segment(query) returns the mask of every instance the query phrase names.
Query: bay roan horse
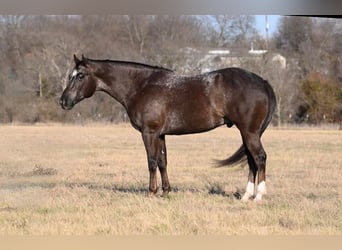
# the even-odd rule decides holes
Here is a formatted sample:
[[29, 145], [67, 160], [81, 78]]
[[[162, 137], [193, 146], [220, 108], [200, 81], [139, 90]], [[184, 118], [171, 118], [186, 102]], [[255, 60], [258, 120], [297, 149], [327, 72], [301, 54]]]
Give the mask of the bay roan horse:
[[[242, 200], [248, 200], [253, 197], [257, 200], [261, 200], [262, 196], [266, 192], [265, 179], [266, 155], [260, 140], [261, 136], [270, 122], [275, 109], [276, 103], [274, 91], [268, 82], [255, 74], [239, 68], [227, 68], [195, 76], [180, 76], [171, 70], [133, 62], [88, 59], [83, 56], [80, 60], [74, 55], [75, 66], [69, 76], [69, 81], [60, 99], [60, 103], [63, 109], [68, 110], [72, 109], [75, 104], [93, 95], [95, 91], [104, 91], [118, 101], [126, 110], [133, 127], [141, 132], [147, 154], [149, 174], [149, 195], [157, 193], [157, 168], [159, 168], [162, 183], [163, 195], [167, 195], [170, 189], [167, 171], [167, 154], [165, 142], [165, 135], [178, 135], [205, 132], [225, 124], [229, 127], [235, 126], [239, 129], [243, 143], [239, 149], [229, 158], [218, 162], [219, 166], [230, 165], [247, 159], [249, 167], [248, 183]], [[254, 187], [257, 178], [257, 188]]]

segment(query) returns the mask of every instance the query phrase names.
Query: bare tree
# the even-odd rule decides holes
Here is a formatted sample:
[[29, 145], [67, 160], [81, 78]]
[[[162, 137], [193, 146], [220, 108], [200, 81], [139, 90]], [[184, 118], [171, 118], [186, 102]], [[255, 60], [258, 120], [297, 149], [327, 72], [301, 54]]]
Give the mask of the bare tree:
[[215, 30], [214, 34], [212, 39], [216, 41], [216, 46], [219, 47], [237, 46], [244, 47], [248, 47], [252, 39], [257, 33], [255, 27], [255, 19], [253, 16], [245, 15], [231, 16], [233, 15], [216, 15], [211, 17], [212, 19], [213, 30]]
[[217, 42], [216, 44], [219, 48], [227, 46], [230, 42], [232, 36], [231, 31], [233, 24], [233, 17], [229, 15], [215, 15], [214, 17], [213, 15], [214, 23], [214, 29], [218, 31], [217, 32], [213, 37]]
[[129, 37], [129, 41], [133, 49], [137, 49], [139, 53], [139, 55], [142, 55], [144, 51], [145, 45], [149, 30], [151, 20], [151, 16], [144, 16], [146, 15], [140, 16], [125, 16], [126, 33]]
[[306, 41], [312, 40], [313, 28], [313, 23], [312, 18], [306, 17], [284, 17], [280, 20], [279, 25], [278, 32], [274, 39], [276, 49], [277, 49], [287, 56], [292, 56], [299, 53], [301, 44]]

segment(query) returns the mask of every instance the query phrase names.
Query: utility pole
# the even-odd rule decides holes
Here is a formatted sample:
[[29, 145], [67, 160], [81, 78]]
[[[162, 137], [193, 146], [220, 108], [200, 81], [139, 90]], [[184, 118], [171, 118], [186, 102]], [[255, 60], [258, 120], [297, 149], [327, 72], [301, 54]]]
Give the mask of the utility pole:
[[269, 26], [268, 17], [269, 16], [265, 15], [265, 21], [266, 37], [266, 50], [268, 50], [269, 46]]

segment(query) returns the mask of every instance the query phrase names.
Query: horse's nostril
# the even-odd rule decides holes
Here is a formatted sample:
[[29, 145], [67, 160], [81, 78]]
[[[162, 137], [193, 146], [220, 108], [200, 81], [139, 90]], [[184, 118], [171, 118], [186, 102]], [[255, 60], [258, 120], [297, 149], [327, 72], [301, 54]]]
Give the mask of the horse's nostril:
[[59, 103], [62, 107], [64, 103], [64, 99], [61, 98], [59, 99]]

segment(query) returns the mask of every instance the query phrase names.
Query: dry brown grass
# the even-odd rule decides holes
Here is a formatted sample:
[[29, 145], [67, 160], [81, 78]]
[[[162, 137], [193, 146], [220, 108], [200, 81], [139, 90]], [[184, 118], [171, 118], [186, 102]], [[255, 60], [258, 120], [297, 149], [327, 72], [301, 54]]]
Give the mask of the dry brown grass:
[[252, 202], [244, 203], [235, 198], [235, 194], [243, 192], [247, 179], [247, 168], [236, 167], [230, 168], [213, 168], [211, 164], [213, 159], [223, 159], [236, 150], [242, 141], [236, 129], [219, 128], [207, 133], [176, 137], [167, 137], [169, 172], [170, 181], [174, 191], [170, 193], [169, 198], [147, 198], [145, 194], [147, 188], [148, 176], [145, 152], [140, 134], [128, 125], [104, 126], [100, 125], [82, 126], [44, 125], [40, 126], [0, 126], [0, 235], [90, 235], [103, 234], [126, 235], [147, 234], [157, 235], [254, 234], [270, 235], [325, 234], [341, 235], [342, 229], [341, 189], [342, 159], [342, 132], [333, 130], [282, 130], [268, 129], [262, 139], [268, 155], [267, 177], [268, 193], [259, 205]]

